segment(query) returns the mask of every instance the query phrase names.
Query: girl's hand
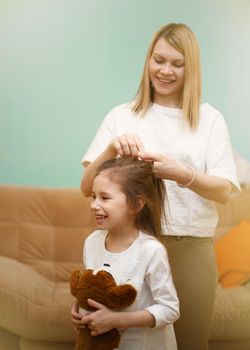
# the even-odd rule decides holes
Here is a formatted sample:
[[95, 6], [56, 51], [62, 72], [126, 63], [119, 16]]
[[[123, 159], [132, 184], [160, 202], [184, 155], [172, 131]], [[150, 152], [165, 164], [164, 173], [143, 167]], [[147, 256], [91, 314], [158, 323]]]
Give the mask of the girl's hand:
[[115, 152], [122, 157], [126, 156], [137, 157], [139, 152], [143, 153], [144, 151], [144, 147], [138, 135], [127, 133], [123, 135], [118, 137], [112, 141], [110, 145], [113, 151]]
[[82, 317], [81, 324], [87, 324], [88, 328], [91, 330], [91, 334], [92, 336], [96, 336], [104, 333], [109, 331], [115, 327], [114, 315], [115, 313], [105, 306], [91, 299], [88, 299], [88, 304], [96, 309], [97, 310], [88, 315]]
[[[77, 301], [75, 301], [71, 308], [71, 320], [73, 324], [74, 329], [78, 332], [83, 328], [85, 327], [83, 321], [82, 323], [82, 319], [83, 315], [78, 312], [79, 308], [79, 305]], [[88, 315], [90, 313], [86, 311], [86, 315]]]
[[166, 155], [161, 154], [143, 153], [139, 153], [139, 157], [144, 160], [153, 162], [154, 166], [153, 165], [153, 170], [156, 176], [163, 179], [167, 179], [171, 180], [178, 181], [179, 175], [186, 169], [184, 166], [174, 159]]
[[79, 323], [82, 317], [81, 314], [78, 313], [79, 305], [77, 301], [75, 301], [71, 308], [71, 312], [70, 310], [71, 316], [71, 320], [73, 324], [74, 329], [78, 332], [80, 328], [80, 327]]

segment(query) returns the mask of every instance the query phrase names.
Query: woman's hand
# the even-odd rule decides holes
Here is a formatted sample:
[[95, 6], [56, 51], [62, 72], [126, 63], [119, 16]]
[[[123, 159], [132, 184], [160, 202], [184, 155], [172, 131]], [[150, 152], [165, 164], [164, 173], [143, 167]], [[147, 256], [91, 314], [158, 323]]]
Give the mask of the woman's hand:
[[97, 158], [91, 163], [85, 163], [85, 171], [84, 171], [81, 183], [81, 189], [85, 197], [90, 197], [92, 194], [92, 188], [94, 179], [98, 168], [104, 161], [115, 158], [119, 155], [122, 157], [130, 156], [133, 157], [138, 157], [139, 152], [144, 153], [144, 147], [139, 137], [135, 134], [125, 134], [121, 136], [116, 138], [115, 138]]
[[123, 135], [118, 137], [112, 141], [110, 145], [113, 150], [114, 151], [119, 155], [122, 157], [126, 156], [137, 157], [139, 152], [142, 153], [144, 152], [144, 147], [138, 135], [127, 133]]
[[81, 324], [81, 325], [86, 324], [90, 330], [92, 336], [96, 336], [104, 333], [109, 331], [114, 328], [116, 328], [115, 326], [114, 315], [115, 313], [105, 306], [91, 299], [88, 299], [88, 304], [96, 309], [97, 310], [87, 315], [82, 317]]
[[[232, 190], [232, 185], [229, 180], [223, 178], [218, 176], [209, 175], [196, 172], [194, 180], [188, 188], [197, 194], [204, 198], [224, 204], [230, 198], [230, 194]], [[170, 180], [175, 181], [180, 184], [185, 186], [192, 178], [194, 174], [191, 168], [186, 167], [177, 161], [166, 155], [158, 154], [145, 153], [137, 155], [142, 159], [154, 162], [153, 170], [156, 176], [161, 178]]]
[[175, 181], [178, 181], [179, 179], [180, 174], [186, 170], [187, 170], [182, 164], [177, 161], [169, 156], [161, 154], [143, 153], [139, 153], [139, 157], [144, 160], [153, 162], [153, 170], [156, 176], [163, 179], [167, 179]]

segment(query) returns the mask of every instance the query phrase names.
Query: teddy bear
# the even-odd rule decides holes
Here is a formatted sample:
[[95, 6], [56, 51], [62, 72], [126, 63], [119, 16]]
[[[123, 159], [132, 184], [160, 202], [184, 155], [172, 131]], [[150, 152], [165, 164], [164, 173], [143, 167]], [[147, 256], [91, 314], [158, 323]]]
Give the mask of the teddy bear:
[[[76, 297], [80, 308], [89, 311], [96, 311], [89, 306], [87, 300], [92, 299], [106, 306], [111, 309], [118, 309], [130, 306], [135, 300], [137, 292], [133, 286], [129, 284], [117, 285], [112, 275], [108, 272], [104, 270], [95, 271], [91, 269], [87, 269], [82, 271], [78, 270], [73, 270], [70, 280], [70, 287], [72, 295]], [[96, 336], [91, 336], [90, 331], [86, 325], [78, 334], [75, 347], [75, 350], [110, 350], [117, 349], [120, 341], [120, 334], [117, 329], [113, 329], [103, 334]]]

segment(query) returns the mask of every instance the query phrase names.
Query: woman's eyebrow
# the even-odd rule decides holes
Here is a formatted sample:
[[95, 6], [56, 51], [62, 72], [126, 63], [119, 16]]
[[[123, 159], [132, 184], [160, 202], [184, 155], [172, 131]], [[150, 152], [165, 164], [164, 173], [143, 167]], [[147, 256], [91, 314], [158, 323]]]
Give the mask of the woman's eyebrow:
[[185, 61], [184, 58], [179, 58], [177, 59], [173, 60], [176, 62], [184, 62]]
[[160, 53], [156, 52], [153, 52], [153, 55], [156, 55], [164, 59], [164, 55], [163, 57]]
[[[161, 54], [159, 52], [155, 52], [154, 51], [153, 56], [158, 56], [163, 59], [166, 59], [166, 57], [165, 57]], [[180, 57], [172, 60], [175, 62], [179, 61], [184, 62], [185, 61], [184, 58]]]

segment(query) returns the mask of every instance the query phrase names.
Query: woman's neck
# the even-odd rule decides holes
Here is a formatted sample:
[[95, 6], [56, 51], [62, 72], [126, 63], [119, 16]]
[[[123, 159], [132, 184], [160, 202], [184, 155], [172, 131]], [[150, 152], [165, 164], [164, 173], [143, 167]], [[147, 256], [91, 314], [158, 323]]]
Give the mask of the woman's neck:
[[181, 108], [181, 97], [176, 95], [173, 96], [169, 95], [166, 96], [164, 95], [155, 94], [154, 97], [154, 101], [155, 103], [164, 107], [175, 108]]

